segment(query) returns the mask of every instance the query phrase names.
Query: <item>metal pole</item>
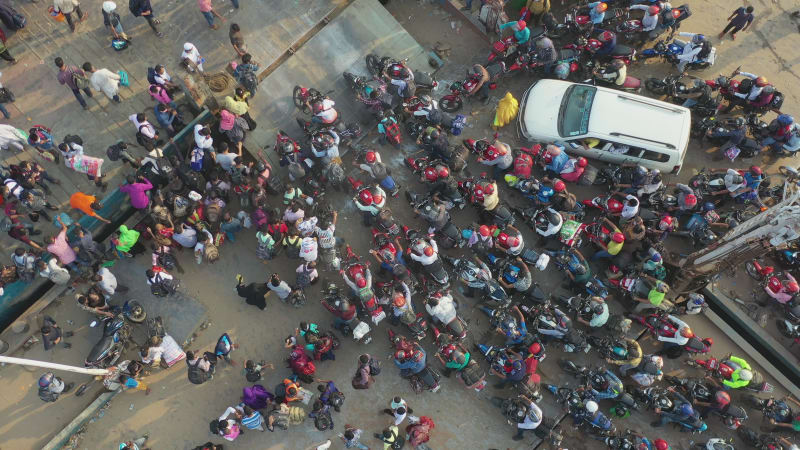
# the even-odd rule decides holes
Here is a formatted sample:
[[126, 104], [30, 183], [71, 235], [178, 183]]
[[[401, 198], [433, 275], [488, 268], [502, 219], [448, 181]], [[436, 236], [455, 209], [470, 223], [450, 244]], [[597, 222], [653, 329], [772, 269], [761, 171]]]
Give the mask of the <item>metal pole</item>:
[[20, 358], [4, 356], [0, 355], [0, 363], [5, 363], [25, 365], [72, 372], [90, 375], [106, 375], [110, 373], [110, 371], [106, 369], [93, 369], [66, 365], [42, 361]]

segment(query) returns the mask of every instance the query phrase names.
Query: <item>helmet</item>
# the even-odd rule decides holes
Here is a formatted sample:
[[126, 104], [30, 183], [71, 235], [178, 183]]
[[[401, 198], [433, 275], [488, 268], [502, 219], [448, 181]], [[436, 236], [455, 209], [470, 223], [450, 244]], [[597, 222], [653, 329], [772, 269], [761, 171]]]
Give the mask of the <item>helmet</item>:
[[486, 225], [481, 225], [479, 228], [479, 234], [484, 237], [486, 237], [490, 236], [491, 232], [490, 228]]
[[654, 441], [655, 446], [655, 450], [669, 450], [670, 447], [666, 441], [662, 439], [658, 439]]
[[766, 94], [772, 94], [775, 92], [775, 88], [771, 85], [766, 85], [768, 86], [765, 86], [762, 92]]
[[494, 185], [491, 183], [484, 185], [483, 190], [485, 194], [490, 195], [494, 193]]
[[284, 155], [289, 155], [295, 151], [295, 146], [293, 142], [289, 141], [286, 141], [281, 144], [281, 150]]
[[529, 353], [535, 357], [543, 350], [541, 345], [537, 342], [534, 342], [534, 343], [530, 345], [528, 349]]
[[527, 27], [527, 23], [523, 20], [518, 20], [520, 21], [517, 21], [516, 25], [518, 29], [518, 30], [522, 30], [526, 28]]
[[688, 416], [694, 415], [694, 411], [692, 407], [689, 403], [683, 403], [680, 407], [680, 411], [683, 415]]
[[421, 95], [419, 98], [420, 101], [427, 106], [431, 105], [433, 101], [433, 100], [430, 96], [430, 95], [425, 94], [427, 95]]
[[365, 278], [364, 277], [359, 275], [356, 281], [356, 284], [359, 289], [366, 287], [367, 283]]
[[661, 292], [663, 293], [668, 291], [668, 287], [667, 284], [661, 281], [657, 282], [655, 287], [657, 291]]
[[659, 263], [663, 260], [662, 256], [659, 252], [655, 251], [651, 256], [650, 259], [652, 262]]
[[372, 204], [373, 202], [373, 196], [371, 193], [368, 189], [364, 189], [359, 192], [358, 197], [359, 200], [363, 205], [368, 206]]
[[569, 75], [570, 71], [570, 67], [568, 63], [563, 62], [556, 65], [554, 69], [554, 73], [558, 79], [565, 80]]
[[400, 308], [406, 305], [406, 300], [405, 295], [401, 292], [395, 292], [394, 296], [393, 297], [393, 302], [394, 306]]
[[660, 356], [654, 356], [651, 358], [651, 362], [655, 365], [658, 370], [661, 370], [663, 367], [663, 358]]
[[51, 372], [47, 372], [40, 377], [38, 383], [40, 387], [47, 387], [51, 384], [55, 377], [55, 375]]
[[612, 353], [617, 357], [621, 359], [627, 358], [628, 352], [627, 347], [621, 346], [614, 346], [612, 349]]
[[715, 208], [715, 206], [713, 202], [705, 202], [703, 205], [702, 209], [704, 212], [713, 211]]
[[702, 341], [705, 346], [709, 348], [712, 346], [713, 346], [713, 339], [709, 337], [708, 338], [704, 338]]
[[656, 15], [660, 12], [660, 8], [657, 6], [653, 5], [648, 8], [648, 14], [651, 15]]
[[565, 184], [562, 180], [558, 179], [554, 182], [554, 185], [553, 187], [556, 192], [561, 192], [565, 190], [566, 189], [566, 185]]
[[672, 216], [666, 215], [660, 219], [658, 227], [661, 231], [666, 231], [672, 228], [672, 227], [674, 220]]
[[596, 7], [596, 10], [599, 12], [604, 12], [608, 9], [608, 5], [605, 3], [600, 2]]
[[596, 302], [595, 303], [592, 307], [592, 310], [594, 314], [599, 315], [603, 313], [604, 312], [604, 308], [602, 303]]
[[551, 40], [546, 37], [540, 38], [542, 39], [537, 40], [536, 45], [539, 48], [545, 48], [550, 47], [553, 45]]
[[777, 119], [778, 123], [783, 126], [787, 126], [793, 124], [794, 120], [792, 116], [787, 114], [782, 114], [777, 117]]
[[756, 78], [755, 82], [756, 86], [760, 87], [764, 87], [768, 85], [769, 83], [766, 77], [760, 76]]
[[680, 330], [681, 337], [682, 336], [686, 338], [690, 338], [694, 336], [694, 334], [690, 327], [687, 326]]
[[366, 162], [371, 164], [375, 162], [377, 160], [376, 153], [377, 152], [371, 151], [367, 151], [365, 157]]
[[585, 403], [585, 408], [587, 412], [592, 413], [596, 412], [599, 408], [597, 403], [594, 401], [590, 400]]
[[751, 166], [749, 170], [752, 175], [757, 176], [761, 176], [763, 173], [762, 169], [758, 166]]
[[800, 287], [797, 282], [793, 281], [791, 281], [785, 285], [788, 291], [789, 292], [794, 294], [800, 291]]
[[407, 356], [406, 352], [403, 350], [399, 350], [394, 354], [394, 358], [398, 360], [404, 360]]
[[521, 242], [519, 237], [514, 237], [508, 241], [511, 247], [515, 247], [519, 246]]
[[752, 380], [753, 376], [753, 374], [750, 370], [746, 369], [742, 369], [739, 373], [739, 378], [744, 381], [748, 381]]
[[437, 140], [440, 136], [440, 131], [437, 129], [435, 129], [431, 131], [429, 135], [431, 140], [433, 141]]
[[705, 36], [702, 34], [695, 34], [692, 38], [692, 42], [696, 44], [699, 44], [705, 41]]
[[450, 174], [449, 168], [447, 166], [443, 165], [437, 165], [436, 168], [439, 177], [442, 178], [447, 178]]
[[313, 147], [321, 149], [327, 149], [333, 146], [334, 142], [334, 138], [328, 133], [322, 131], [315, 134], [313, 138]]
[[424, 171], [424, 177], [427, 181], [432, 182], [434, 182], [438, 180], [438, 175], [436, 170], [434, 167], [428, 166]]
[[377, 188], [371, 188], [370, 191], [372, 198], [372, 199], [375, 204], [379, 204], [383, 201], [383, 197], [380, 190]]
[[614, 37], [614, 33], [613, 33], [609, 31], [603, 31], [599, 36], [599, 40], [603, 42], [607, 42], [611, 41]]
[[715, 402], [719, 405], [726, 405], [730, 403], [731, 399], [729, 394], [723, 390], [720, 390], [715, 393]]
[[636, 175], [641, 177], [646, 176], [649, 172], [647, 168], [641, 165], [637, 165], [635, 169], [636, 173]]
[[612, 236], [612, 241], [617, 242], [615, 243], [620, 243], [624, 242], [625, 239], [623, 234], [619, 232], [615, 232]]
[[312, 106], [313, 111], [315, 114], [323, 111], [323, 105], [322, 101], [315, 101]]
[[582, 168], [587, 166], [588, 164], [588, 160], [584, 157], [579, 157], [577, 160], [577, 166]]
[[426, 246], [423, 252], [425, 256], [429, 256], [427, 257], [433, 256], [434, 252], [434, 250], [432, 246]]
[[611, 64], [613, 68], [620, 69], [624, 67], [625, 65], [625, 64], [622, 60], [618, 59], [614, 59]]
[[744, 182], [744, 180], [743, 176], [739, 175], [735, 175], [731, 177], [733, 184], [740, 184]]
[[693, 194], [687, 194], [685, 198], [685, 201], [688, 206], [692, 207], [696, 205], [697, 201], [697, 197]]

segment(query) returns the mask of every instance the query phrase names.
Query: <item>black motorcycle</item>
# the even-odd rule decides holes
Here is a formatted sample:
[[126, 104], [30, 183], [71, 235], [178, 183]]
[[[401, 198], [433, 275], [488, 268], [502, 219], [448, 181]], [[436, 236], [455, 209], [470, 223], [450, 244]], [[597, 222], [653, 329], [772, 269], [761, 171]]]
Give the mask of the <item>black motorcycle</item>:
[[[114, 316], [103, 318], [103, 333], [101, 338], [93, 347], [85, 360], [85, 367], [98, 368], [108, 368], [116, 363], [130, 340], [131, 328], [127, 321], [134, 323], [141, 323], [145, 321], [147, 316], [142, 306], [136, 300], [129, 300], [121, 307], [113, 308]], [[98, 322], [94, 321], [89, 325], [93, 328]]]

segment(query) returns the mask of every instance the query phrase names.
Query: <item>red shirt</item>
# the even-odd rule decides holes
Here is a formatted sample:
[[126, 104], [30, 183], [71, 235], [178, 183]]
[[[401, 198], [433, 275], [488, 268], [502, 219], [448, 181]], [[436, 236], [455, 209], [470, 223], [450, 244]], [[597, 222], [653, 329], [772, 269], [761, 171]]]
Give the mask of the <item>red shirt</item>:
[[197, 3], [199, 8], [201, 12], [210, 12], [212, 9], [211, 0], [197, 0]]

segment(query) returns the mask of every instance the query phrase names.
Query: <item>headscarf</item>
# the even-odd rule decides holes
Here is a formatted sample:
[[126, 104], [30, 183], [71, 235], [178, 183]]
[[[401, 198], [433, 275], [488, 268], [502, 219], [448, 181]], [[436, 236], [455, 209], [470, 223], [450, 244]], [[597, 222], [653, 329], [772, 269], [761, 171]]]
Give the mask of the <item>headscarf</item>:
[[128, 252], [137, 242], [139, 238], [140, 234], [138, 231], [128, 229], [126, 225], [121, 225], [119, 229], [119, 243], [116, 248], [123, 252]]
[[184, 50], [181, 56], [181, 59], [187, 58], [193, 62], [193, 63], [198, 64], [200, 59], [200, 55], [198, 50], [193, 44], [189, 43], [184, 43]]
[[235, 122], [235, 115], [227, 110], [223, 109], [220, 114], [220, 130], [225, 131], [232, 130], [234, 126]]
[[114, 2], [110, 1], [104, 1], [102, 4], [102, 10], [107, 13], [110, 13], [115, 10], [117, 6]]

